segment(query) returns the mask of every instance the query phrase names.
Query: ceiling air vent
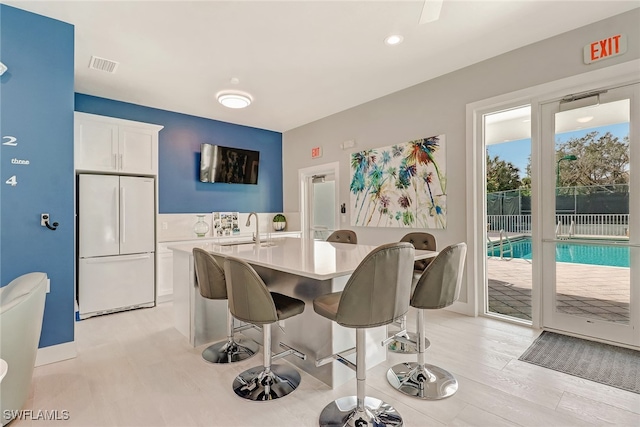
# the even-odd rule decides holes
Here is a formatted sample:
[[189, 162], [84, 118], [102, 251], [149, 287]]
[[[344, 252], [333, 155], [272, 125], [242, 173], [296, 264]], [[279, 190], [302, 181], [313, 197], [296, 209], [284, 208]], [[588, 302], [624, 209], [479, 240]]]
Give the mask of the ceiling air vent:
[[89, 68], [92, 69], [103, 71], [111, 73], [115, 73], [119, 64], [118, 62], [113, 61], [103, 58], [92, 56], [90, 61]]

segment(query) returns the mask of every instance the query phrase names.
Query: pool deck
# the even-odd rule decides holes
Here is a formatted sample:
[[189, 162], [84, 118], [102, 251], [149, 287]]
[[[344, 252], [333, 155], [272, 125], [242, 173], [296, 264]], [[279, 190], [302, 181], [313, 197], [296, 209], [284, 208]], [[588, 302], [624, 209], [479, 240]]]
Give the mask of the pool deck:
[[[629, 322], [630, 280], [630, 268], [567, 263], [557, 263], [558, 303], [558, 311], [603, 320], [624, 323]], [[501, 260], [497, 258], [487, 258], [487, 264], [489, 283], [489, 311], [527, 320], [531, 320], [532, 263], [522, 259]]]

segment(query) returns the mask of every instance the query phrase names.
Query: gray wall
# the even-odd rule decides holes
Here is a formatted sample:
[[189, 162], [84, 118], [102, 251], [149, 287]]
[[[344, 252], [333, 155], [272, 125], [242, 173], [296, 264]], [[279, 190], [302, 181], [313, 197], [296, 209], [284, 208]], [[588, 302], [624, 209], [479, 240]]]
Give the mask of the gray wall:
[[[629, 12], [592, 24], [496, 57], [361, 105], [284, 133], [283, 138], [283, 153], [284, 211], [295, 211], [299, 210], [298, 169], [333, 162], [340, 161], [340, 202], [349, 205], [350, 153], [365, 149], [381, 147], [429, 136], [445, 134], [447, 151], [447, 230], [430, 230], [437, 238], [439, 247], [466, 240], [466, 132], [466, 104], [640, 58], [640, 8]], [[628, 39], [628, 50], [626, 54], [587, 65], [583, 63], [583, 47], [590, 43], [619, 33], [626, 34]], [[355, 227], [360, 243], [377, 245], [386, 242], [395, 241], [411, 230], [403, 228], [377, 228]], [[323, 157], [311, 160], [310, 148], [321, 145]], [[354, 139], [357, 146], [344, 151], [340, 147], [341, 142]], [[351, 228], [349, 223], [342, 223], [336, 228]]]

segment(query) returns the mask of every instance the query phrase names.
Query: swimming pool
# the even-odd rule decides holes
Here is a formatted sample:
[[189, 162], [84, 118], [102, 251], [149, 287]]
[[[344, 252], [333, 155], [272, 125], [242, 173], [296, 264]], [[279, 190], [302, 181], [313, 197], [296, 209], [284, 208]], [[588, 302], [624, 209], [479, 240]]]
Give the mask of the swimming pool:
[[[630, 253], [628, 247], [623, 247], [592, 245], [582, 245], [559, 243], [556, 246], [556, 261], [561, 262], [622, 267], [630, 267]], [[524, 238], [517, 240], [512, 240], [513, 258], [531, 259], [531, 238]], [[499, 257], [499, 248], [496, 244], [496, 248], [492, 251], [488, 251], [489, 256]], [[505, 241], [502, 248], [507, 249]]]

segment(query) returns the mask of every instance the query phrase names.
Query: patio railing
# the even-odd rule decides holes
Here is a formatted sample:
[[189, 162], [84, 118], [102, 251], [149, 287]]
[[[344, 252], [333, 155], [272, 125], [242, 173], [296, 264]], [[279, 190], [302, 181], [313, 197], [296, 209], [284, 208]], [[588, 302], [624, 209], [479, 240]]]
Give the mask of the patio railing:
[[[629, 214], [557, 214], [555, 219], [556, 229], [556, 235], [611, 236], [627, 236], [628, 232]], [[497, 231], [502, 230], [513, 233], [531, 234], [531, 215], [487, 215], [488, 231]]]

